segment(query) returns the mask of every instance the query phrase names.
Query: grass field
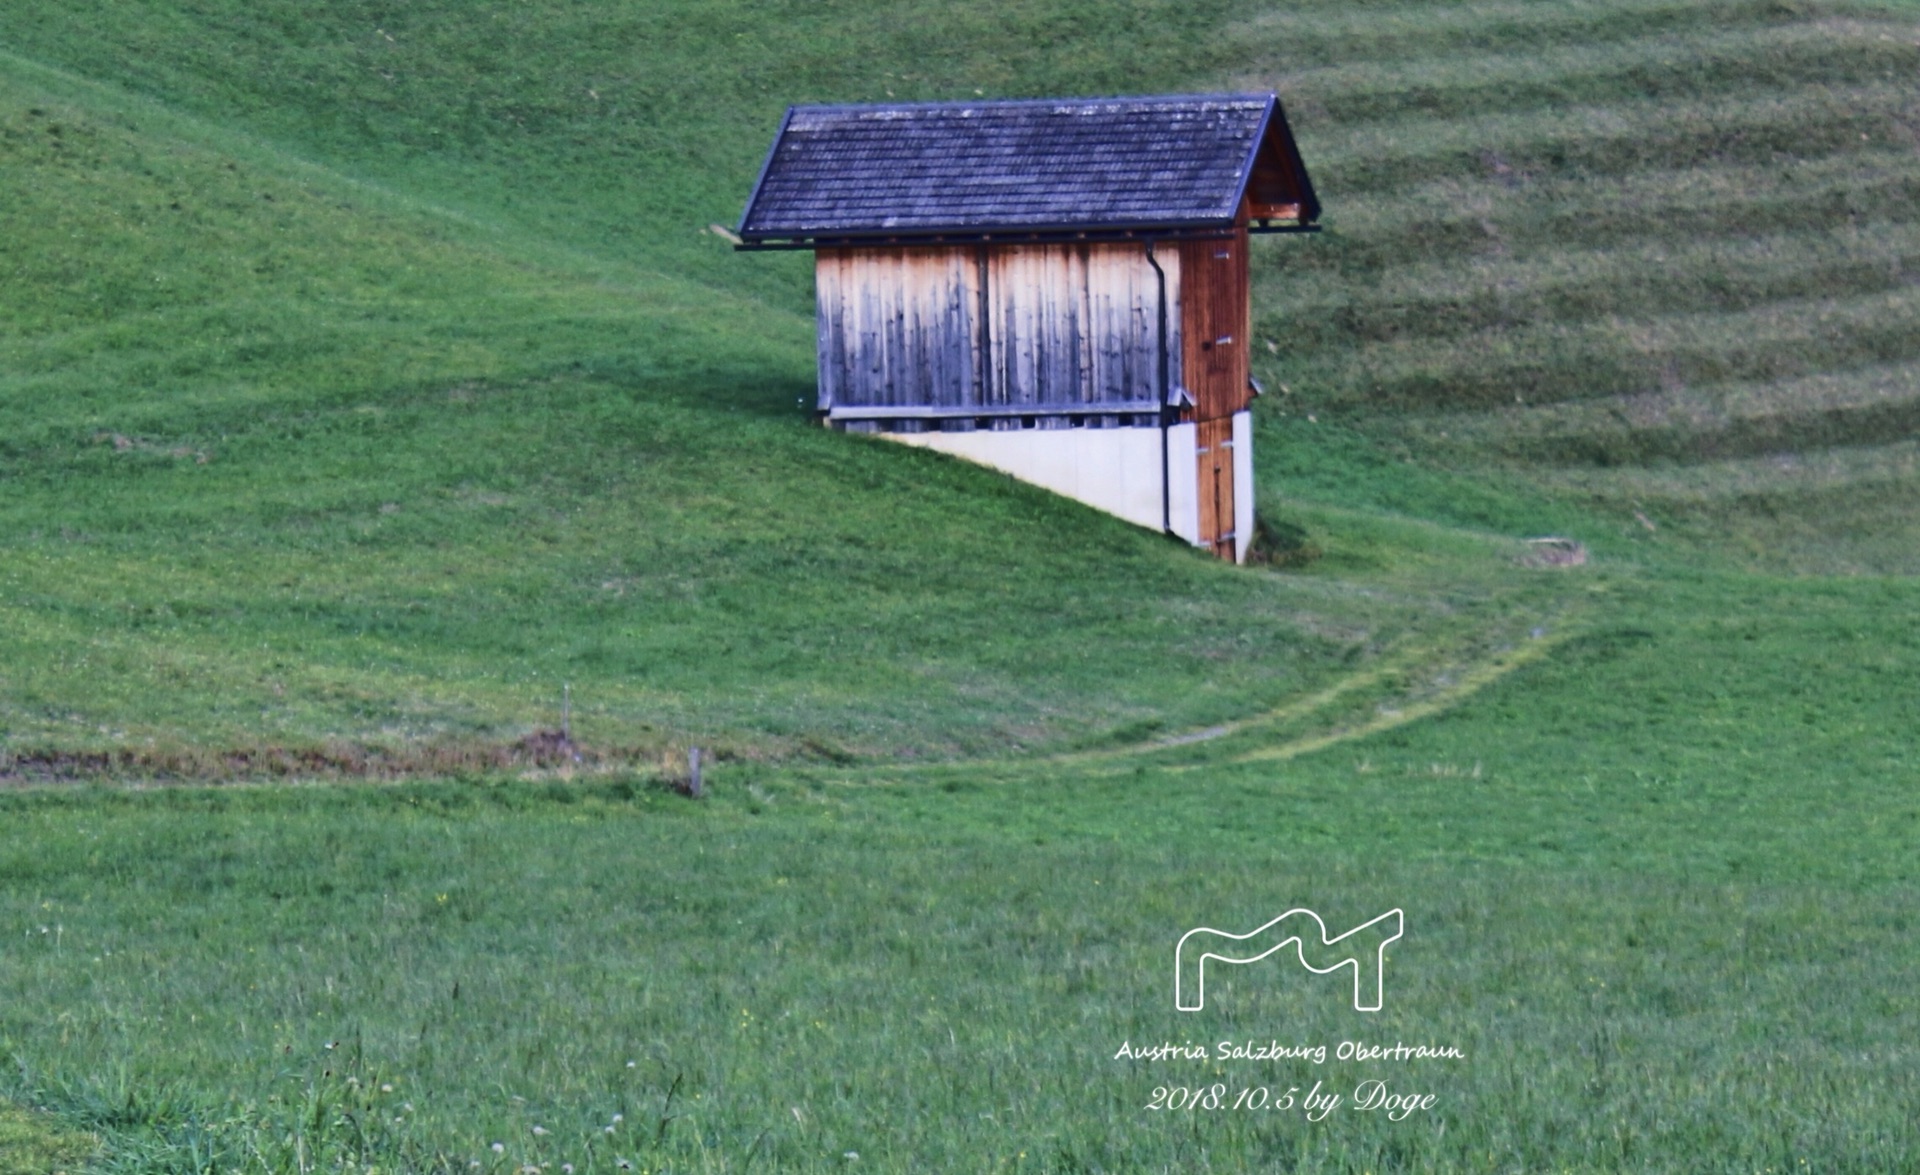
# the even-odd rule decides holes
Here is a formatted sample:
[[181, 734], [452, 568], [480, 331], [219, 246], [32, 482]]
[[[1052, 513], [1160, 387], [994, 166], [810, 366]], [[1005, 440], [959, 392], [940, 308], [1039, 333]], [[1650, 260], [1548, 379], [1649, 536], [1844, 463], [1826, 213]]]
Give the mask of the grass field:
[[[1914, 943], [1915, 751], [1904, 733], [1913, 589], [1885, 582], [1806, 586], [1715, 578], [1660, 588], [1447, 717], [1284, 763], [1230, 742], [1180, 763], [972, 764], [923, 769], [728, 768], [701, 806], [639, 782], [456, 781], [368, 787], [30, 791], [9, 796], [0, 860], [13, 943], [0, 1000], [16, 1093], [114, 1141], [108, 1169], [293, 1168], [295, 1147], [311, 1162], [422, 1168], [747, 1169], [921, 1168], [1044, 1170], [1439, 1169], [1892, 1170], [1920, 1148], [1914, 1010], [1900, 963]], [[1345, 925], [1400, 905], [1410, 928], [1389, 962], [1388, 1009], [1366, 1017], [1326, 989], [1251, 974], [1187, 1016], [1168, 1001], [1171, 942], [1189, 924], [1252, 925], [1295, 903]], [[1316, 1123], [1291, 1114], [1146, 1112], [1155, 1086], [1350, 1088], [1367, 1079], [1439, 1097], [1433, 1110], [1396, 1123], [1347, 1107]], [[1464, 1061], [1376, 1063], [1114, 1061], [1121, 1043], [1277, 1039], [1289, 1044], [1400, 1041], [1462, 1048]], [[1712, 614], [1734, 592], [1738, 615]]]
[[[1902, 968], [1916, 944], [1916, 475], [1920, 25], [1912, 6], [1813, 2], [813, 4], [300, 5], [282, 0], [85, 0], [0, 16], [0, 1171], [634, 1170], [1906, 1170], [1920, 1153], [1915, 1011]], [[787, 102], [1270, 87], [1282, 93], [1329, 213], [1322, 237], [1262, 241], [1255, 268], [1261, 514], [1302, 533], [1314, 559], [1236, 570], [986, 471], [809, 426], [813, 329], [804, 257], [737, 256], [706, 225], [731, 223]], [[1197, 1015], [1170, 1006], [1171, 944], [1192, 925], [1254, 926], [1295, 904], [1344, 926], [1403, 907], [1382, 1013], [1361, 1015], [1299, 969], [1228, 971]], [[1115, 1061], [1122, 1042], [1453, 1045], [1446, 1061]], [[1335, 1111], [1147, 1110], [1156, 1088], [1308, 1090], [1317, 1083], [1350, 1099]], [[1521, 539], [1552, 532], [1586, 544], [1586, 567], [1531, 568]], [[1365, 1080], [1436, 1101], [1398, 1122], [1350, 1103]], [[701, 804], [669, 787], [692, 744], [719, 757]], [[555, 753], [564, 688], [585, 762]]]

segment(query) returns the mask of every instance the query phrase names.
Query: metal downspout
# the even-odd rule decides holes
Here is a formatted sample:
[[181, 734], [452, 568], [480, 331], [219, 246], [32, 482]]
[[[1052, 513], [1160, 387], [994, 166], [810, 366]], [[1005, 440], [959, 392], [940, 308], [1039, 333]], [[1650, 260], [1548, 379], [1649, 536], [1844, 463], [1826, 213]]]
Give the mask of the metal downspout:
[[1157, 309], [1158, 313], [1157, 375], [1161, 440], [1162, 478], [1163, 533], [1172, 534], [1171, 521], [1169, 432], [1170, 422], [1170, 360], [1168, 352], [1168, 316], [1166, 276], [1155, 255], [1156, 240], [1150, 238], [1145, 241], [1145, 257], [1156, 273], [1158, 289]]

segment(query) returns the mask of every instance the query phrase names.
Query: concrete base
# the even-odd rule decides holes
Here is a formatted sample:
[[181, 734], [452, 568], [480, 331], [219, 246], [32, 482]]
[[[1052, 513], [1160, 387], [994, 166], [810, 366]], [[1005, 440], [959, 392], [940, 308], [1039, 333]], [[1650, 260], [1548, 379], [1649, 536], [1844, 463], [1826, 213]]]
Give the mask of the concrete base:
[[1235, 536], [1235, 562], [1245, 564], [1254, 534], [1253, 431], [1250, 411], [1241, 411], [1232, 416]]
[[[1170, 519], [1172, 532], [1197, 546], [1199, 533], [1194, 425], [1178, 423], [1165, 430], [1165, 462], [1159, 427], [1079, 428], [957, 432], [888, 432], [877, 434], [891, 440], [944, 452], [1003, 472], [1150, 529], [1161, 530]], [[1236, 513], [1251, 519], [1251, 429], [1248, 421], [1246, 449], [1240, 448], [1243, 412], [1235, 418], [1235, 451]], [[1171, 493], [1163, 496], [1163, 467], [1172, 471]], [[1245, 539], [1237, 542], [1237, 554], [1244, 560]]]

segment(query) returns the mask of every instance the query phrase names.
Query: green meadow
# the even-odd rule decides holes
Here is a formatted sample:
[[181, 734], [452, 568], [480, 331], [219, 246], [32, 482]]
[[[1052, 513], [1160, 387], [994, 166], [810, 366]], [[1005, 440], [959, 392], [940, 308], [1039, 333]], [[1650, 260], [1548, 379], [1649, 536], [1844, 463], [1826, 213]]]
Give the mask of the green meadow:
[[[0, 1175], [64, 1172], [1327, 1171], [1903, 1171], [1920, 1161], [1920, 1024], [1912, 994], [1920, 852], [1920, 634], [1920, 303], [1920, 14], [1905, 4], [1669, 0], [788, 4], [749, 0], [301, 5], [281, 0], [83, 0], [0, 12]], [[735, 254], [725, 239], [787, 103], [1277, 88], [1328, 211], [1321, 236], [1261, 239], [1253, 266], [1263, 563], [1236, 569], [986, 470], [814, 426], [812, 303], [805, 256]], [[1192, 926], [1248, 930], [1301, 905], [1338, 931], [1402, 908], [1377, 1014], [1295, 965], [1214, 966], [1203, 1012], [1172, 1007], [1173, 943]], [[1446, 1058], [1341, 1057], [1341, 1042], [1453, 1049]], [[705, 796], [682, 795], [691, 747], [706, 754]], [[1578, 541], [1584, 562], [1553, 565], [1542, 536]], [[1220, 1057], [1222, 1043], [1295, 1049], [1281, 1058]]]

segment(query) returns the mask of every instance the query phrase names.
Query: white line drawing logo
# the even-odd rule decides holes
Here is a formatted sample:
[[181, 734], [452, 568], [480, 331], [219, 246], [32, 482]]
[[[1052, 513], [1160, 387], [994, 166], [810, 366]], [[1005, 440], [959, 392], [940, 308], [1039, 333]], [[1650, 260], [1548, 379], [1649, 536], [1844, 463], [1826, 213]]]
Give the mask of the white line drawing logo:
[[[1296, 907], [1247, 934], [1234, 934], [1204, 927], [1192, 929], [1180, 938], [1175, 951], [1175, 1006], [1182, 1011], [1198, 1011], [1204, 1007], [1206, 962], [1211, 961], [1239, 964], [1258, 962], [1290, 945], [1295, 945], [1301, 966], [1317, 974], [1327, 974], [1346, 966], [1353, 969], [1354, 1007], [1360, 1011], [1378, 1011], [1383, 1006], [1385, 949], [1403, 935], [1403, 911], [1396, 907], [1336, 937], [1329, 935], [1322, 919], [1312, 910]], [[1307, 960], [1310, 949], [1316, 961]]]

